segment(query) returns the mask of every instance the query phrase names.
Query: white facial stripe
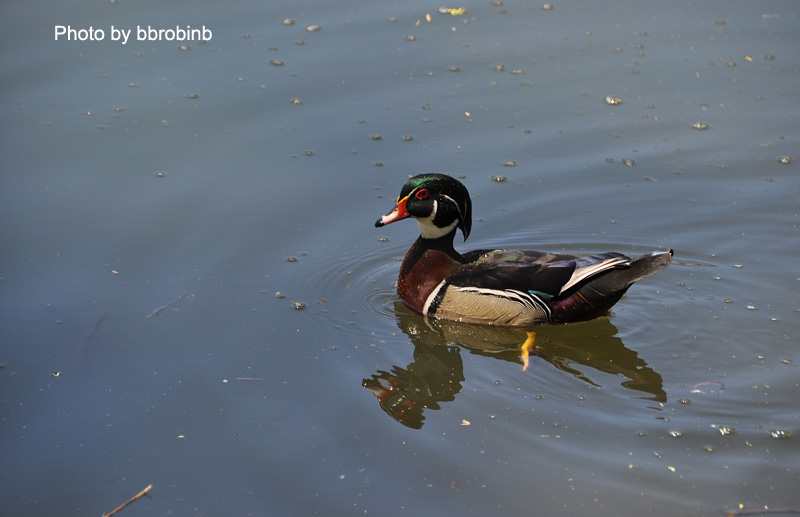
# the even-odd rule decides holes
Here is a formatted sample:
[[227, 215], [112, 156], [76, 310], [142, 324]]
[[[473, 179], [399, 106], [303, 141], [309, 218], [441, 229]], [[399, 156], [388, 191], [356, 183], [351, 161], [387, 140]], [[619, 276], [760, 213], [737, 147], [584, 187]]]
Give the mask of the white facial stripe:
[[461, 212], [461, 208], [459, 204], [449, 196], [442, 194], [441, 196], [445, 198], [450, 200], [457, 209], [459, 214], [459, 218], [462, 222], [464, 219], [463, 213]]

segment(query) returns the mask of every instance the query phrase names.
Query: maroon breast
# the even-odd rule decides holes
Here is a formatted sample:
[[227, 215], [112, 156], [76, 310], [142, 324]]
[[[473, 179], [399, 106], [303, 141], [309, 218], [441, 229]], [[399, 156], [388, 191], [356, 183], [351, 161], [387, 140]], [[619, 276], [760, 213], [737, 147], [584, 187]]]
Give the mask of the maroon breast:
[[438, 285], [448, 276], [456, 271], [462, 265], [442, 251], [430, 249], [424, 251], [414, 264], [407, 264], [408, 260], [413, 260], [414, 254], [413, 247], [406, 256], [400, 271], [397, 292], [401, 299], [412, 309], [417, 312], [422, 313], [426, 300]]

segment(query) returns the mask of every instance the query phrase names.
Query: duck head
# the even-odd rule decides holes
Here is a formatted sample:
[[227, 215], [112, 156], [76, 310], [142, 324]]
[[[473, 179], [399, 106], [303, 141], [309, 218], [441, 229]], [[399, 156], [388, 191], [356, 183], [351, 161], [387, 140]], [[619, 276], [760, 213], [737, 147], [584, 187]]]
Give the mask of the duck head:
[[375, 226], [380, 227], [405, 218], [411, 217], [417, 220], [421, 237], [427, 239], [437, 239], [452, 233], [457, 227], [461, 230], [465, 240], [469, 237], [471, 226], [471, 200], [466, 187], [459, 181], [449, 176], [441, 174], [420, 174], [409, 179], [403, 187], [393, 210], [376, 221]]

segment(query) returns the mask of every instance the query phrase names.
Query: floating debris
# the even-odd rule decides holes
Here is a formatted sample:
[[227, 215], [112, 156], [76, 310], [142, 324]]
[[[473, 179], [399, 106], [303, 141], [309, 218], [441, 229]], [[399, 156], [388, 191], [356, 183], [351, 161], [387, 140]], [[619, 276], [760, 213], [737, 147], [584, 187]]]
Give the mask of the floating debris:
[[505, 66], [501, 64], [498, 64], [494, 65], [494, 70], [497, 72], [502, 72], [505, 70]]
[[291, 26], [295, 24], [295, 21], [289, 18], [285, 18], [281, 23], [286, 26]]
[[286, 260], [289, 262], [296, 262], [298, 261], [297, 257], [291, 256], [289, 258], [288, 256]]
[[413, 141], [414, 137], [410, 135], [407, 135], [403, 137], [403, 140], [407, 142]]
[[699, 130], [705, 130], [709, 128], [709, 125], [705, 123], [701, 122], [694, 122], [692, 125], [693, 128]]
[[722, 426], [718, 427], [719, 432], [724, 436], [731, 435], [735, 433], [735, 428], [728, 426]]
[[269, 62], [274, 66], [282, 66], [284, 65], [284, 61], [280, 59], [273, 59]]
[[778, 162], [782, 164], [791, 164], [792, 162], [792, 157], [788, 156], [782, 156], [778, 158]]
[[161, 171], [158, 171], [155, 173], [156, 177], [162, 178], [166, 176], [165, 172]]
[[292, 301], [293, 308], [296, 310], [303, 310], [306, 308], [306, 304], [302, 302], [300, 302], [294, 301], [293, 303]]
[[769, 431], [770, 434], [772, 438], [779, 439], [787, 439], [791, 437], [791, 433], [789, 431], [781, 429], [774, 429]]
[[382, 140], [382, 135], [378, 134], [373, 134], [372, 136], [371, 134], [371, 139], [375, 141], [379, 141]]
[[621, 104], [623, 103], [623, 99], [621, 97], [613, 96], [607, 96], [603, 98], [607, 105], [616, 105]]
[[282, 299], [285, 298], [285, 294], [284, 294], [279, 291], [278, 290], [275, 294], [276, 298]]
[[503, 161], [502, 164], [505, 167], [513, 167], [517, 165], [517, 162], [513, 160], [505, 160], [507, 161]]
[[541, 7], [543, 8], [541, 9], [548, 11], [553, 10], [553, 5], [549, 3], [543, 3]]
[[185, 44], [182, 44], [178, 47], [180, 51], [186, 51], [190, 50], [190, 46]]
[[447, 14], [455, 16], [462, 16], [467, 13], [464, 7], [455, 8], [445, 7], [438, 7], [438, 12], [441, 14]]
[[320, 25], [316, 24], [311, 24], [307, 26], [306, 27], [306, 31], [311, 32], [317, 32], [321, 30], [322, 28]]
[[199, 95], [196, 93], [189, 93], [188, 95], [187, 93], [187, 98], [190, 99], [195, 99], [199, 98]]
[[302, 100], [298, 98], [295, 98], [291, 100], [291, 102], [292, 104], [299, 105], [303, 103]]
[[406, 40], [412, 42], [416, 41], [416, 36], [414, 35], [408, 34], [410, 35], [406, 35], [405, 38]]
[[631, 167], [635, 165], [635, 160], [628, 158], [624, 158], [620, 161], [627, 166]]
[[498, 175], [493, 175], [492, 178], [493, 181], [501, 183], [507, 181], [507, 177], [506, 176]]
[[697, 388], [703, 386], [715, 386], [719, 389], [711, 389], [710, 392], [716, 396], [721, 394], [726, 390], [724, 383], [717, 381], [705, 381], [695, 385], [691, 391], [691, 393], [695, 393], [704, 394], [705, 392]]

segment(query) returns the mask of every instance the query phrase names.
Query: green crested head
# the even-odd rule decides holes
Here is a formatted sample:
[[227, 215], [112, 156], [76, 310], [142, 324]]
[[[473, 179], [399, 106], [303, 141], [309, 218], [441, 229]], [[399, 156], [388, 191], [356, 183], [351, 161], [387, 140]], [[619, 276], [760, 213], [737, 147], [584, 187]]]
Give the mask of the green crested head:
[[439, 238], [449, 234], [457, 228], [461, 230], [466, 241], [471, 229], [471, 200], [466, 187], [459, 181], [449, 176], [441, 174], [420, 174], [409, 179], [402, 188], [394, 210], [376, 222], [376, 228], [407, 217], [417, 218], [422, 238], [432, 239]]

